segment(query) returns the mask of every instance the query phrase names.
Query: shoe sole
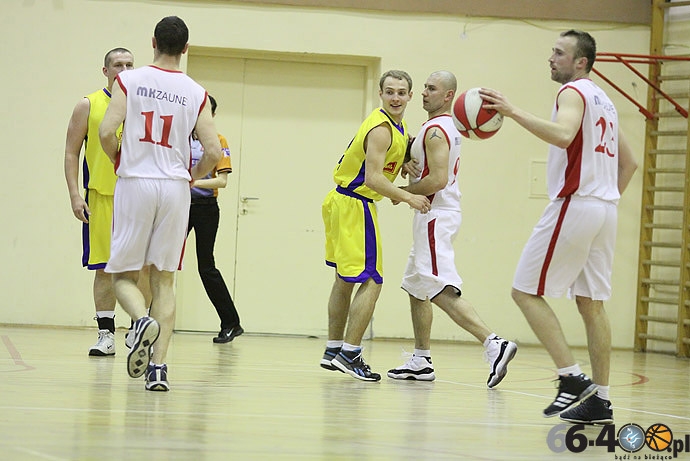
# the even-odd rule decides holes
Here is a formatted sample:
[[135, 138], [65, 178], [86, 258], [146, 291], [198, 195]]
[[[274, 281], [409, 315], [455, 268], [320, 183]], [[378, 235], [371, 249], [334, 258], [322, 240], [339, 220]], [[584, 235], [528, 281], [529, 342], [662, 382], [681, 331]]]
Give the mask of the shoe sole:
[[594, 420], [584, 421], [586, 420], [580, 420], [573, 418], [566, 418], [560, 415], [560, 419], [564, 421], [577, 424], [596, 425], [604, 425], [613, 424], [613, 418]]
[[90, 350], [88, 355], [91, 356], [98, 357], [111, 356], [115, 356], [115, 352], [114, 351], [109, 353], [96, 349], [91, 349], [93, 350]]
[[[501, 370], [498, 374], [490, 375], [486, 385], [490, 388], [492, 388], [496, 386], [503, 380], [507, 373], [507, 368], [508, 364], [515, 356], [517, 352], [517, 345], [514, 343], [508, 343], [508, 345], [503, 352], [502, 356], [499, 360], [496, 370]], [[494, 379], [492, 383], [492, 381], [492, 375]]]
[[342, 372], [342, 370], [341, 370], [333, 365], [332, 365], [331, 361], [327, 361], [326, 359], [322, 359], [320, 365], [323, 368], [330, 371], [337, 371]]
[[127, 361], [128, 373], [131, 378], [138, 378], [144, 374], [151, 358], [151, 347], [158, 338], [160, 332], [160, 328], [157, 322], [153, 318], [143, 326], [138, 343], [136, 340], [128, 355]]
[[435, 381], [435, 375], [427, 373], [423, 374], [416, 374], [408, 372], [402, 373], [394, 373], [392, 370], [387, 373], [388, 378], [399, 380], [424, 381]]
[[360, 375], [351, 370], [344, 364], [339, 361], [334, 359], [331, 363], [334, 366], [340, 371], [360, 380], [370, 382], [376, 382], [380, 381], [380, 376], [378, 379], [374, 378], [369, 378]]
[[148, 382], [146, 385], [146, 390], [153, 391], [169, 391], [169, 385], [163, 383], [157, 382], [156, 383], [149, 386]]
[[576, 404], [581, 403], [592, 396], [596, 394], [598, 387], [596, 384], [592, 383], [572, 402], [568, 406], [551, 413], [543, 413], [544, 418], [549, 418], [554, 416], [559, 415], [563, 412], [571, 408]]

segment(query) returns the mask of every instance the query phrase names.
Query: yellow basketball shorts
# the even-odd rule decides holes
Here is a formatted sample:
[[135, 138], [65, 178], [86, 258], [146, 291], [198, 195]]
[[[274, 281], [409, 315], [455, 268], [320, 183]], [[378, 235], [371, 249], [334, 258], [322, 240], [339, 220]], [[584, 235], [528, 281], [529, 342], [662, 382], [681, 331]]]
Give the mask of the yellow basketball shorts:
[[84, 224], [82, 233], [83, 249], [82, 262], [83, 266], [91, 270], [104, 269], [110, 256], [110, 249], [113, 211], [113, 195], [102, 195], [93, 189], [87, 189], [85, 198], [91, 213], [88, 218], [89, 222]]
[[335, 188], [326, 197], [322, 205], [322, 214], [325, 227], [326, 245], [326, 264], [335, 268], [337, 273], [344, 281], [352, 283], [362, 283], [371, 278], [378, 284], [383, 283], [382, 251], [380, 243], [376, 204], [372, 200], [350, 193], [346, 195]]

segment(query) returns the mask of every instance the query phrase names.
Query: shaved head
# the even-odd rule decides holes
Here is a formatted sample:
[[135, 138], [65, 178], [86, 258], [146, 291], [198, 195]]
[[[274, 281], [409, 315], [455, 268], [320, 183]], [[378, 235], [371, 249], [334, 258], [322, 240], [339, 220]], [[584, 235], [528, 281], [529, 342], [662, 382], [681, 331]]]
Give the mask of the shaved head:
[[457, 89], [457, 80], [454, 74], [448, 71], [436, 71], [431, 74], [432, 77], [438, 78], [439, 83], [443, 86], [445, 90], [451, 90], [455, 92]]

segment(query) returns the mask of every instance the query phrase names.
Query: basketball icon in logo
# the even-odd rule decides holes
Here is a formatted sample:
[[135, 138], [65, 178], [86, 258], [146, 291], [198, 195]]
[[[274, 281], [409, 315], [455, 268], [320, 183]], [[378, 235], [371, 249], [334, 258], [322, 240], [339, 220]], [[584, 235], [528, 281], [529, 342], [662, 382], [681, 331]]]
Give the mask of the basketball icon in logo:
[[650, 449], [658, 452], [666, 450], [671, 444], [673, 440], [673, 435], [671, 429], [664, 424], [654, 424], [648, 428], [645, 434], [646, 443]]

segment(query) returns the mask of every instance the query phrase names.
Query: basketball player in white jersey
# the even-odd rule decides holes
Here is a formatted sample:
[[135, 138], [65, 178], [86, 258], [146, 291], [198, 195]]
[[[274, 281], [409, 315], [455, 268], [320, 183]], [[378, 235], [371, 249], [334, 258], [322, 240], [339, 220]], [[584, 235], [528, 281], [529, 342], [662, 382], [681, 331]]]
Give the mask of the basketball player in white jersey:
[[390, 378], [399, 379], [433, 381], [435, 377], [430, 351], [430, 338], [433, 315], [432, 303], [438, 306], [449, 315], [452, 320], [471, 334], [484, 345], [490, 368], [487, 384], [490, 389], [496, 386], [506, 375], [508, 362], [513, 358], [517, 350], [516, 344], [503, 339], [492, 332], [480, 318], [471, 304], [461, 296], [462, 281], [457, 272], [455, 264], [453, 242], [461, 224], [460, 193], [457, 182], [460, 156], [461, 135], [455, 127], [450, 112], [457, 87], [456, 77], [448, 71], [438, 71], [431, 74], [426, 81], [422, 92], [423, 106], [429, 116], [411, 146], [411, 162], [405, 170], [410, 172], [410, 184], [403, 187], [410, 193], [428, 196], [431, 203], [431, 210], [425, 214], [415, 211], [413, 221], [413, 245], [401, 286], [409, 295], [415, 343], [414, 353], [406, 363], [387, 372]]
[[[610, 324], [603, 302], [611, 296], [611, 275], [617, 223], [617, 203], [637, 167], [632, 151], [619, 128], [616, 109], [602, 89], [588, 79], [596, 54], [595, 40], [586, 32], [570, 30], [559, 35], [549, 61], [552, 79], [562, 85], [558, 92], [551, 121], [541, 119], [514, 106], [499, 92], [488, 89], [480, 91], [487, 104], [551, 145], [547, 165], [547, 184], [550, 201], [527, 243], [518, 264], [513, 284], [512, 295], [538, 338], [546, 348], [558, 369], [559, 389], [556, 399], [542, 412], [546, 418], [560, 414], [562, 420], [585, 424], [609, 424], [613, 422], [613, 413], [609, 397], [609, 379], [611, 336]], [[592, 381], [583, 373], [569, 348], [557, 317], [543, 296], [560, 297], [565, 294], [574, 298], [585, 325], [592, 371]]]
[[[136, 320], [133, 326], [135, 336], [128, 358], [128, 372], [133, 378], [145, 374], [146, 390], [169, 391], [165, 359], [175, 319], [174, 272], [180, 268], [186, 235], [190, 198], [190, 181], [204, 177], [217, 163], [221, 155], [221, 148], [212, 119], [206, 91], [199, 85], [179, 70], [181, 56], [188, 48], [188, 28], [180, 18], [172, 16], [162, 19], [156, 26], [153, 39], [154, 61], [152, 65], [119, 74], [113, 89], [111, 102], [99, 130], [102, 146], [115, 165], [118, 178], [115, 190], [111, 255], [105, 271], [113, 274], [113, 285], [118, 302]], [[153, 298], [149, 318], [143, 296], [136, 286], [139, 270], [145, 265], [151, 265], [150, 280]], [[190, 137], [194, 129], [206, 152], [191, 170]], [[121, 146], [119, 150], [116, 129], [124, 121]]]

